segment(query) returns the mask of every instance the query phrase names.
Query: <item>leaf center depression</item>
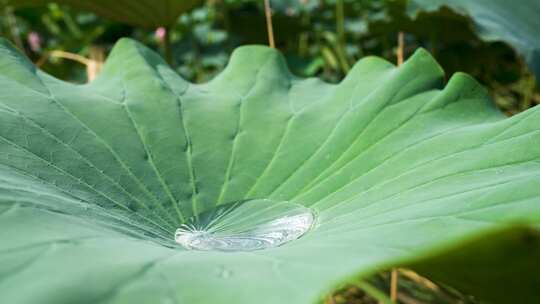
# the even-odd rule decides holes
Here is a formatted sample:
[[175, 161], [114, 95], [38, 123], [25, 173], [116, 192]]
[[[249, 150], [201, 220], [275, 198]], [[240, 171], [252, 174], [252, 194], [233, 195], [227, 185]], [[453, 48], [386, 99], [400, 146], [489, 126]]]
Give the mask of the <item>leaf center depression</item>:
[[264, 199], [254, 199], [226, 204], [210, 211], [204, 212], [198, 216], [190, 219], [176, 230], [175, 241], [187, 249], [193, 250], [242, 251], [250, 251], [276, 247], [297, 239], [303, 235], [312, 227], [315, 220], [315, 216], [312, 210], [301, 205], [285, 201], [275, 201]]

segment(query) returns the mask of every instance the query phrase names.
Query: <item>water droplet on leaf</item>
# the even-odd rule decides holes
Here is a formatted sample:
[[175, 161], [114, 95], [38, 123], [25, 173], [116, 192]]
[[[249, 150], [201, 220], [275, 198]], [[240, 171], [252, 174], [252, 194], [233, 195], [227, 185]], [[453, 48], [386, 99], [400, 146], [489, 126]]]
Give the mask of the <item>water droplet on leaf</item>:
[[301, 237], [312, 227], [315, 219], [314, 213], [308, 208], [301, 205], [285, 201], [275, 201], [263, 199], [252, 199], [254, 200], [241, 201], [223, 205], [213, 210], [205, 212], [196, 217], [191, 218], [175, 232], [175, 241], [187, 249], [193, 250], [242, 251], [250, 251], [276, 247]]

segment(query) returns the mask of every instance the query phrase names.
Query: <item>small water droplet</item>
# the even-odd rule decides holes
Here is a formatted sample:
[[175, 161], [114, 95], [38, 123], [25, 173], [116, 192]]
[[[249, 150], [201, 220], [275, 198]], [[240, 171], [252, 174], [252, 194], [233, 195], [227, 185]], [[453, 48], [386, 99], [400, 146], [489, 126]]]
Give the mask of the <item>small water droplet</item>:
[[275, 201], [263, 199], [255, 199], [227, 204], [210, 211], [205, 212], [196, 217], [191, 218], [175, 232], [175, 241], [189, 250], [248, 251], [276, 247], [299, 238], [311, 228], [315, 220], [314, 214], [310, 209], [298, 204], [285, 201]]

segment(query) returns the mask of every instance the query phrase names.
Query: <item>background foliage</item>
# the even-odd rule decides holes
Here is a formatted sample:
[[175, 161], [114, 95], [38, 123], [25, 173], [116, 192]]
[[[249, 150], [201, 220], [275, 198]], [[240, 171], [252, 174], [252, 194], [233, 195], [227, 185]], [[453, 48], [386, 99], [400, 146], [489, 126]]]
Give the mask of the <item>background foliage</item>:
[[[398, 31], [405, 32], [405, 56], [420, 46], [428, 49], [442, 65], [449, 75], [457, 71], [467, 72], [488, 86], [498, 105], [510, 115], [540, 103], [540, 95], [534, 79], [522, 58], [509, 46], [500, 42], [483, 42], [475, 32], [473, 22], [445, 7], [428, 13], [421, 13], [413, 19], [407, 12], [406, 1], [364, 0], [272, 0], [277, 47], [284, 53], [293, 72], [300, 76], [317, 76], [331, 82], [338, 82], [359, 58], [368, 55], [381, 56], [395, 62]], [[105, 19], [85, 10], [76, 10], [70, 7], [53, 3], [34, 7], [16, 7], [11, 4], [43, 1], [4, 2], [1, 35], [14, 41], [29, 57], [46, 71], [60, 78], [76, 82], [86, 82], [85, 65], [51, 55], [50, 51], [60, 50], [102, 61], [114, 43], [121, 37], [132, 37], [161, 52], [167, 49], [163, 29], [154, 27], [158, 22], [131, 22], [137, 25], [130, 25]], [[233, 49], [241, 44], [268, 44], [262, 1], [244, 0], [210, 0], [170, 22], [171, 55], [165, 54], [183, 77], [196, 82], [205, 82], [223, 69]], [[159, 7], [148, 13], [164, 12]], [[166, 7], [167, 1], [154, 2]], [[187, 1], [190, 6], [197, 1]]]

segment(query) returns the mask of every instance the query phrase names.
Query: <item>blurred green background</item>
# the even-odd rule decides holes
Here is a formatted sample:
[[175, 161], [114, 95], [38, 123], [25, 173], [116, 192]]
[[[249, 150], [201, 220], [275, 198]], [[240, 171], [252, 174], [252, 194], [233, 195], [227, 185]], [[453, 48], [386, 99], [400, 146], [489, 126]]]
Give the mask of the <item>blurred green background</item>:
[[[432, 53], [449, 75], [457, 71], [463, 71], [472, 75], [489, 88], [498, 106], [509, 115], [519, 112], [540, 102], [540, 92], [528, 67], [511, 47], [501, 42], [484, 42], [476, 35], [472, 21], [446, 8], [430, 13], [421, 13], [413, 19], [407, 14], [406, 1], [368, 0], [271, 0], [276, 45], [285, 55], [290, 68], [296, 75], [306, 77], [316, 76], [330, 82], [338, 82], [359, 58], [375, 54], [395, 63], [399, 31], [404, 33], [404, 53], [406, 57], [419, 47], [424, 47]], [[35, 63], [43, 70], [59, 78], [78, 83], [83, 83], [94, 77], [114, 43], [121, 37], [132, 37], [162, 53], [182, 76], [194, 82], [203, 82], [212, 78], [224, 68], [231, 52], [240, 44], [268, 44], [263, 1], [243, 0], [176, 0], [194, 9], [179, 8], [179, 17], [168, 15], [171, 20], [166, 28], [158, 26], [159, 21], [134, 17], [131, 25], [98, 16], [90, 11], [48, 1], [32, 1], [49, 3], [26, 7], [28, 1], [2, 0], [2, 19], [0, 23], [0, 35], [13, 41]], [[114, 10], [106, 11], [102, 15], [114, 14]], [[160, 1], [155, 1], [155, 6], [159, 9]]]

